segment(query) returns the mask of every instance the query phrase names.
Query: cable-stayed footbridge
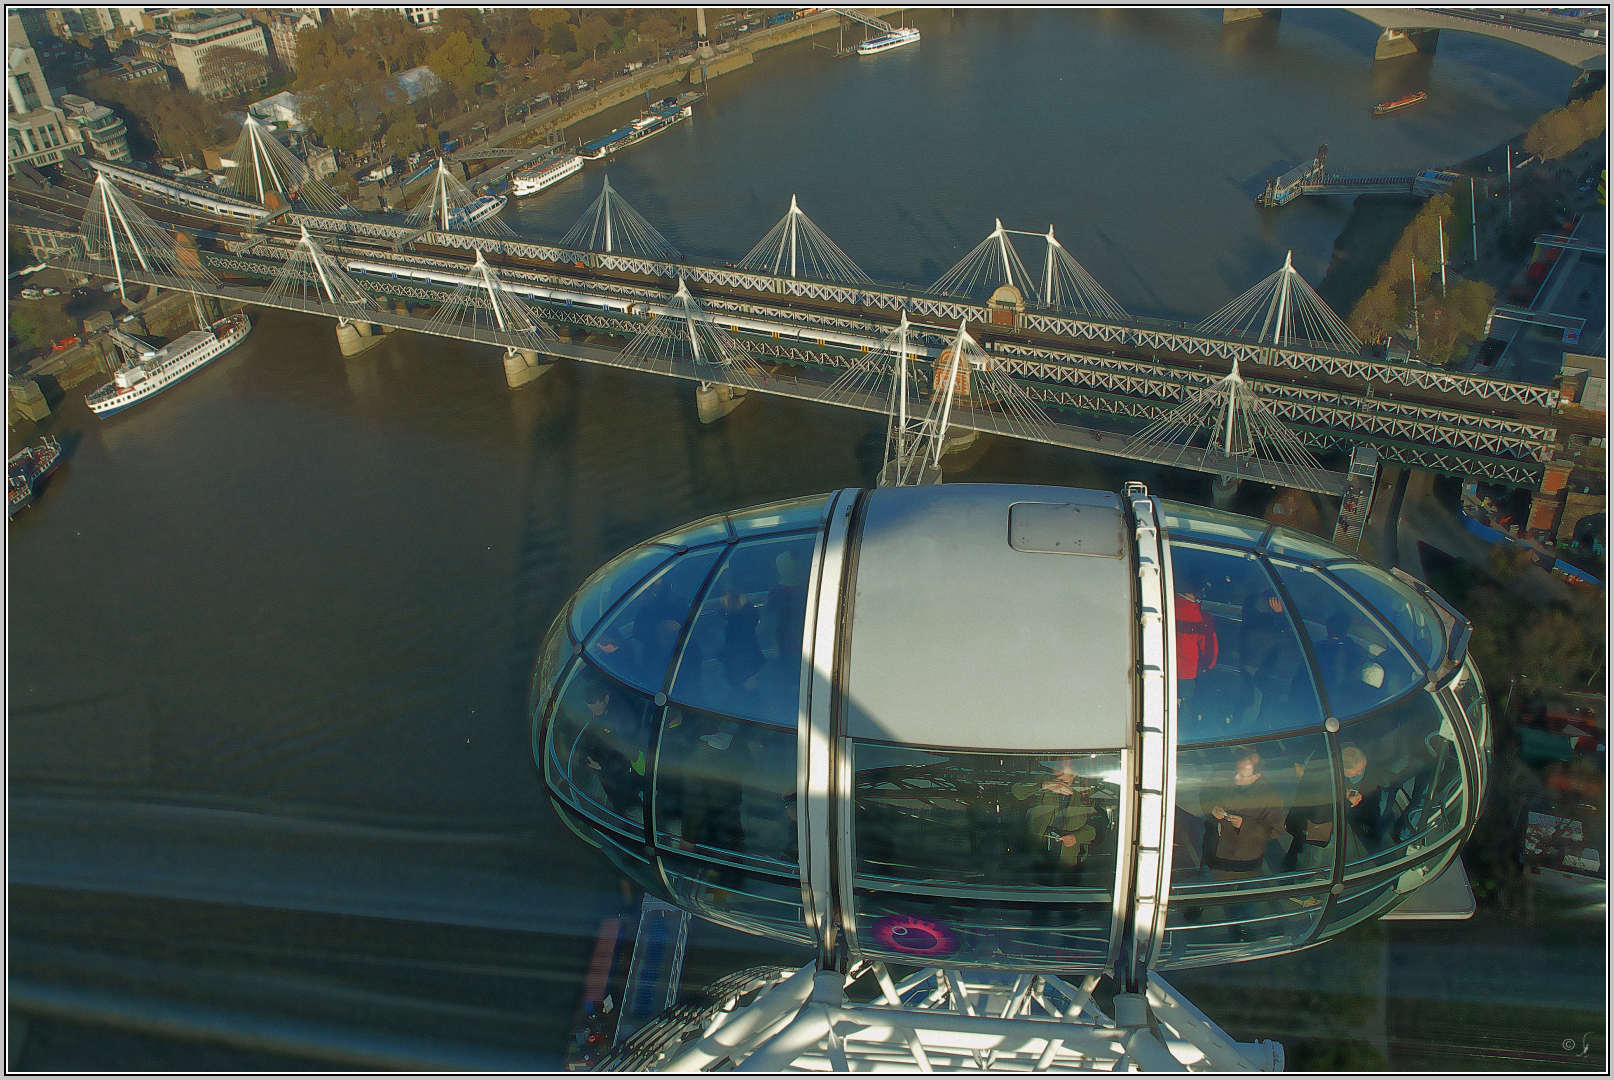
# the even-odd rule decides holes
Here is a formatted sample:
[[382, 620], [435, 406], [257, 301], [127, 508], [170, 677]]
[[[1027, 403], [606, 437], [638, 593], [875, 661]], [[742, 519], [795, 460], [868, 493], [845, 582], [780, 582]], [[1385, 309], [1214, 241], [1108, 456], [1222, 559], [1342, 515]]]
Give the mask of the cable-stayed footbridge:
[[[953, 391], [944, 427], [979, 430], [1272, 483], [1339, 492], [1345, 477], [1318, 462], [1371, 444], [1385, 460], [1461, 475], [1528, 485], [1543, 473], [1559, 430], [1554, 389], [1384, 361], [1368, 355], [1289, 263], [1213, 317], [1191, 326], [1129, 316], [1048, 231], [1012, 230], [1001, 225], [928, 290], [875, 283], [792, 202], [780, 224], [734, 267], [682, 258], [657, 230], [608, 189], [561, 243], [442, 230], [431, 221], [395, 223], [295, 204], [276, 213], [238, 197], [204, 196], [226, 207], [221, 214], [148, 175], [96, 162], [100, 180], [84, 186], [83, 229], [50, 261], [70, 269], [334, 318], [353, 352], [379, 340], [378, 328], [402, 328], [502, 346], [512, 386], [530, 380], [558, 356], [635, 368], [744, 392], [756, 390], [891, 414], [890, 370], [857, 387], [844, 380], [900, 325], [907, 325], [907, 377], [918, 418]], [[170, 236], [171, 262], [135, 259], [130, 237], [105, 225], [132, 209]], [[659, 348], [680, 339], [721, 331], [735, 346], [676, 355]]]

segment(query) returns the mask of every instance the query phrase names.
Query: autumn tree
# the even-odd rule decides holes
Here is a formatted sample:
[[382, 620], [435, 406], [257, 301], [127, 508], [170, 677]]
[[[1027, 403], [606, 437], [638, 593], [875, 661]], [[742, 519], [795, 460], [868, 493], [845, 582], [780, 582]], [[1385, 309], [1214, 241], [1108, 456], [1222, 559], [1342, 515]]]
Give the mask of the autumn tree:
[[552, 25], [546, 37], [546, 44], [549, 51], [560, 56], [578, 52], [578, 42], [572, 27], [567, 23], [562, 22]]
[[90, 84], [95, 99], [116, 103], [125, 109], [160, 152], [168, 156], [198, 156], [203, 149], [219, 142], [224, 118], [218, 104], [194, 93], [150, 84], [123, 83], [110, 79], [102, 79]]
[[637, 31], [640, 37], [657, 49], [665, 48], [677, 40], [678, 32], [675, 27], [659, 14], [653, 13], [646, 16], [639, 24]]
[[77, 328], [76, 322], [66, 315], [60, 304], [51, 303], [12, 304], [9, 322], [10, 332], [21, 346], [28, 348], [44, 346], [73, 334]]
[[435, 132], [418, 124], [410, 117], [396, 120], [387, 128], [384, 139], [388, 151], [393, 157], [404, 158], [413, 152], [435, 144], [436, 140]]
[[447, 84], [462, 95], [489, 76], [488, 55], [480, 40], [471, 40], [462, 30], [447, 34], [440, 46], [427, 55], [427, 66]]
[[374, 63], [356, 54], [336, 61], [324, 69], [304, 68], [299, 77], [299, 106], [301, 116], [328, 146], [344, 150], [353, 150], [376, 137], [387, 118], [398, 116], [407, 106], [406, 95], [395, 79]]
[[269, 62], [264, 54], [236, 46], [218, 45], [208, 49], [203, 55], [200, 64], [201, 79], [209, 94], [215, 96], [232, 96], [263, 84], [269, 73]]
[[578, 50], [591, 53], [591, 59], [598, 60], [600, 48], [613, 40], [613, 32], [611, 27], [600, 15], [590, 14], [584, 18], [575, 36]]

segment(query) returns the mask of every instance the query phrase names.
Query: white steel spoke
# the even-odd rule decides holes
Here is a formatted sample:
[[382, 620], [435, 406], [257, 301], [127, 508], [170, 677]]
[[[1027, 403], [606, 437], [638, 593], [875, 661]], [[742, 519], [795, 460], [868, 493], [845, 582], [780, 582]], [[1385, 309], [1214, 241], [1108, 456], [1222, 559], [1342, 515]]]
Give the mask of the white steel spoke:
[[682, 257], [675, 247], [616, 193], [605, 176], [601, 193], [561, 241], [561, 247], [607, 254], [623, 254], [652, 259], [678, 260]]
[[847, 284], [873, 284], [872, 280], [799, 208], [796, 197], [792, 195], [788, 212], [736, 266], [740, 268], [794, 279], [804, 277]]

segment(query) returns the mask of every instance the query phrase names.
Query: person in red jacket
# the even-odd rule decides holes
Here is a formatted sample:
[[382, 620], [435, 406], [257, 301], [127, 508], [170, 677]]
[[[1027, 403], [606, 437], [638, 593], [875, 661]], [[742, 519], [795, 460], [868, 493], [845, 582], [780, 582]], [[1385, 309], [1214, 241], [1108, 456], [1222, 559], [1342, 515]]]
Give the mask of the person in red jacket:
[[1183, 709], [1193, 700], [1195, 683], [1198, 676], [1216, 665], [1218, 653], [1217, 635], [1213, 619], [1204, 612], [1194, 593], [1179, 593], [1174, 597], [1176, 629], [1176, 667], [1178, 702], [1179, 710]]

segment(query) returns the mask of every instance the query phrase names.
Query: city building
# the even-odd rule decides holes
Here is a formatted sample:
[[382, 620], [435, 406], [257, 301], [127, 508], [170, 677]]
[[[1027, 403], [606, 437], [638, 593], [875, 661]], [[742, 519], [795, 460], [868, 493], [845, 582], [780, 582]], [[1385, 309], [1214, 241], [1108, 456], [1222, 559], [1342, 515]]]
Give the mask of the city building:
[[298, 96], [289, 91], [285, 91], [247, 106], [248, 112], [256, 119], [267, 124], [283, 124], [294, 127], [301, 125], [301, 119], [298, 113]]
[[67, 94], [62, 97], [61, 104], [69, 120], [77, 124], [86, 150], [96, 156], [111, 161], [131, 161], [132, 157], [128, 145], [125, 123], [112, 110], [89, 99], [75, 94]]
[[441, 79], [426, 66], [422, 65], [396, 74], [396, 81], [405, 92], [408, 102], [412, 103], [422, 97], [435, 92], [442, 86]]
[[63, 111], [55, 106], [34, 50], [25, 44], [26, 36], [18, 16], [14, 14], [8, 17], [8, 36], [14, 44], [7, 51], [7, 170], [9, 176], [22, 164], [41, 165], [59, 162], [66, 152], [80, 152], [81, 140], [77, 123], [68, 122]]
[[228, 47], [255, 53], [265, 58], [262, 74], [254, 85], [261, 85], [268, 81], [268, 49], [264, 26], [238, 13], [227, 12], [177, 24], [171, 34], [174, 62], [188, 89], [206, 96], [222, 96], [236, 89], [222, 84], [216, 74], [206, 70], [206, 56], [215, 50]]
[[434, 26], [438, 23], [442, 7], [404, 7], [399, 9], [407, 20], [418, 27]]
[[36, 8], [20, 8], [14, 9], [20, 20], [20, 24], [27, 43], [31, 46], [36, 46], [54, 39], [46, 9]]
[[139, 84], [150, 83], [162, 85], [168, 82], [167, 70], [164, 65], [143, 58], [129, 57], [115, 57], [111, 66], [100, 69], [100, 75], [118, 82]]
[[170, 67], [176, 66], [170, 30], [150, 30], [136, 33], [133, 38], [142, 59]]
[[289, 11], [277, 11], [270, 20], [268, 26], [274, 56], [286, 71], [297, 71], [297, 34], [301, 31], [318, 27], [321, 23], [316, 9], [300, 9]]

